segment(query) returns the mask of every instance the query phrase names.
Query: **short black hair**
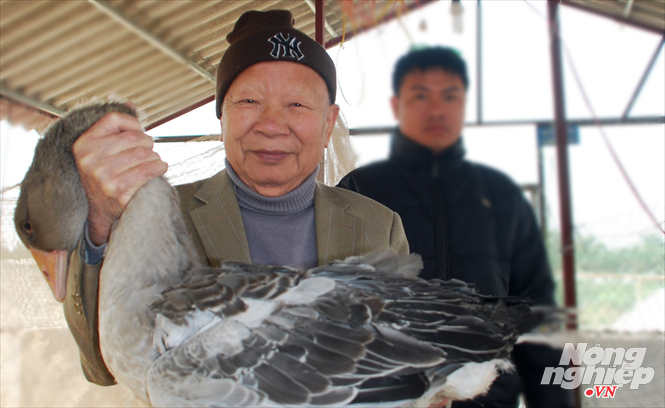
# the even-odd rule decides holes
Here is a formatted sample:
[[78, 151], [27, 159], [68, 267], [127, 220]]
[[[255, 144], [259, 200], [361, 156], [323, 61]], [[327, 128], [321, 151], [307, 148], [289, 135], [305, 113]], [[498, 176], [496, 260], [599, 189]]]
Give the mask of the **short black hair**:
[[411, 51], [404, 55], [397, 61], [393, 74], [393, 81], [392, 83], [394, 95], [398, 96], [401, 85], [405, 76], [415, 70], [423, 71], [439, 68], [445, 71], [459, 76], [464, 84], [465, 90], [468, 89], [469, 80], [468, 79], [466, 63], [459, 55], [457, 51], [451, 48], [437, 46]]

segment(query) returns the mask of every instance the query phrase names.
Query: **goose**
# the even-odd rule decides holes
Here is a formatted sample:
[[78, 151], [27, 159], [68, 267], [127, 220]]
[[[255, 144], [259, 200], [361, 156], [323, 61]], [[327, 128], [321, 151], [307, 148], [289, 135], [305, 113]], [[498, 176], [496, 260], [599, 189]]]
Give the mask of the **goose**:
[[[99, 332], [102, 357], [118, 383], [130, 389], [144, 403], [156, 406], [222, 407], [227, 406], [264, 407], [297, 406], [427, 406], [440, 400], [467, 400], [485, 392], [500, 371], [512, 369], [507, 357], [520, 334], [538, 325], [547, 315], [529, 306], [525, 299], [503, 299], [484, 296], [462, 281], [423, 280], [417, 277], [423, 263], [418, 255], [399, 256], [391, 251], [349, 258], [305, 271], [282, 266], [250, 265], [228, 261], [217, 269], [201, 267], [196, 250], [188, 237], [179, 208], [177, 193], [162, 176], [147, 182], [131, 199], [111, 234], [99, 282]], [[52, 124], [36, 147], [34, 160], [22, 183], [15, 214], [15, 226], [22, 242], [32, 251], [57, 300], [64, 300], [67, 262], [84, 229], [88, 206], [71, 149], [76, 139], [105, 114], [113, 111], [137, 115], [134, 108], [119, 102], [100, 102], [75, 109]]]

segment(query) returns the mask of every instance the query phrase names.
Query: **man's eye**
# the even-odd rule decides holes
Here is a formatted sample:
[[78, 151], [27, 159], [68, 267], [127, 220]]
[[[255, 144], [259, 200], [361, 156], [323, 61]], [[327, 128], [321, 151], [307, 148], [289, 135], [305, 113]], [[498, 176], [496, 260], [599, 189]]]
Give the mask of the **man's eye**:
[[298, 106], [296, 107], [303, 106], [301, 103], [296, 103], [298, 102], [294, 103], [293, 102], [293, 106]]
[[252, 99], [245, 99], [243, 100], [242, 101], [242, 102], [249, 103], [254, 103], [254, 100]]

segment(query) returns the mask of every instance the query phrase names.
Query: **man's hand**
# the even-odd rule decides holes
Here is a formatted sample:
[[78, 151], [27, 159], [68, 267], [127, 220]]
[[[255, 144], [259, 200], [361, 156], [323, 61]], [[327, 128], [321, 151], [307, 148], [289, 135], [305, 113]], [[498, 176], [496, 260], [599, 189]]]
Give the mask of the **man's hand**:
[[89, 203], [88, 224], [89, 237], [93, 244], [100, 245], [108, 241], [112, 224], [118, 219], [129, 201], [138, 189], [149, 180], [165, 173], [168, 166], [152, 149], [154, 144], [152, 138], [144, 133], [137, 119], [133, 116], [117, 112], [113, 112], [106, 115], [78, 138], [73, 147], [73, 151], [78, 171]]

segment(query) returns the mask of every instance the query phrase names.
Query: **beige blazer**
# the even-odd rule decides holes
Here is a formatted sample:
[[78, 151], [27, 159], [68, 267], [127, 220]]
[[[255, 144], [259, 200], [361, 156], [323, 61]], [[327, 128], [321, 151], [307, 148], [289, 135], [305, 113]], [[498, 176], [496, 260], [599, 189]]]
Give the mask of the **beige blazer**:
[[[381, 204], [351, 191], [330, 187], [317, 183], [314, 197], [318, 264], [323, 265], [348, 256], [359, 255], [392, 248], [403, 254], [409, 254], [408, 244], [399, 215]], [[194, 241], [203, 264], [218, 268], [223, 261], [230, 260], [251, 263], [249, 248], [233, 184], [225, 170], [208, 179], [176, 187], [181, 198], [181, 208], [189, 234]], [[71, 257], [67, 285], [67, 294], [64, 304], [65, 316], [71, 331], [79, 347], [82, 369], [87, 380], [100, 385], [113, 385], [115, 381], [103, 362], [99, 345], [97, 305], [99, 278], [102, 262], [95, 265], [85, 264], [85, 249], [82, 241]]]

